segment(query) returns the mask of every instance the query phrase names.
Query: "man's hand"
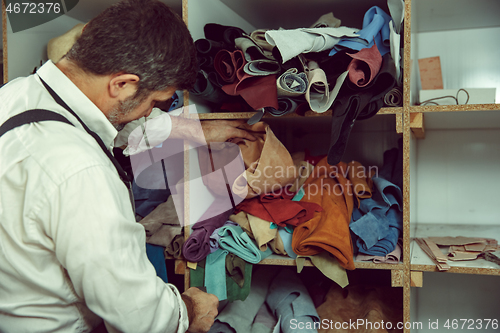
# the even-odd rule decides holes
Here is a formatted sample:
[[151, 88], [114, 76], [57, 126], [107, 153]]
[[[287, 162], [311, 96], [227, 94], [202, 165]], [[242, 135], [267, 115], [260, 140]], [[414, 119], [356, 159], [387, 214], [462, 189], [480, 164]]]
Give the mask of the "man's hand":
[[172, 131], [169, 138], [178, 138], [205, 145], [212, 142], [225, 142], [230, 139], [241, 138], [253, 141], [257, 139], [247, 131], [237, 128], [246, 122], [242, 120], [202, 120], [186, 119], [181, 117], [173, 116], [171, 117], [172, 125]]
[[238, 128], [238, 127], [246, 122], [239, 120], [204, 120], [206, 121], [201, 121], [202, 129], [207, 143], [214, 142], [224, 142], [230, 139], [236, 138], [240, 138], [247, 139], [251, 141], [257, 140], [253, 135], [246, 131]]
[[180, 295], [186, 304], [190, 324], [188, 330], [191, 333], [205, 333], [209, 331], [214, 322], [214, 320], [218, 313], [217, 309], [219, 302], [215, 295], [206, 293], [195, 287], [191, 287]]

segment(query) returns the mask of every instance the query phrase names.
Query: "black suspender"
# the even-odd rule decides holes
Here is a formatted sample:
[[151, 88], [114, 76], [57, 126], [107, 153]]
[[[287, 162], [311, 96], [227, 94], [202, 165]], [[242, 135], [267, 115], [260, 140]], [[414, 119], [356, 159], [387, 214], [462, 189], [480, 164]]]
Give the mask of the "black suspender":
[[64, 122], [68, 124], [73, 126], [73, 124], [63, 116], [55, 112], [47, 110], [41, 109], [32, 109], [19, 114], [12, 117], [0, 126], [0, 137], [4, 134], [13, 129], [22, 125], [34, 122], [47, 121], [55, 121]]
[[[25, 124], [42, 121], [58, 121], [73, 125], [72, 123], [63, 116], [55, 112], [42, 109], [32, 109], [24, 112], [12, 117], [0, 126], [0, 137], [10, 130]], [[125, 184], [131, 195], [131, 180], [128, 175], [123, 169], [117, 160], [106, 147], [103, 141], [95, 132], [91, 131], [81, 119], [53, 90], [44, 80], [40, 78], [42, 83], [57, 103], [63, 107], [75, 117], [81, 124], [87, 133], [93, 137], [107, 156], [111, 161], [115, 167], [123, 183]], [[131, 196], [132, 206], [134, 203]]]

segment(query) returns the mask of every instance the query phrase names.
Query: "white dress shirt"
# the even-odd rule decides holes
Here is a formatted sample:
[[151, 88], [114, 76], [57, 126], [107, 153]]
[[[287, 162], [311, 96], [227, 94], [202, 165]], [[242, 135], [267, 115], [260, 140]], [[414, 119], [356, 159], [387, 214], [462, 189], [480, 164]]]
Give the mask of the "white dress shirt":
[[40, 81], [39, 76], [76, 112], [89, 128], [99, 135], [107, 147], [111, 148], [117, 132], [104, 115], [52, 62], [48, 60], [34, 75], [13, 80], [0, 90], [0, 123], [25, 110], [38, 108], [52, 110], [65, 116], [75, 127], [60, 122], [46, 121], [22, 126], [10, 131], [0, 138], [0, 332], [89, 332], [104, 319], [110, 332], [186, 332], [188, 325], [186, 308], [176, 288], [157, 277], [154, 268], [145, 254], [145, 229], [135, 221], [127, 189], [119, 178], [115, 168], [92, 137], [85, 132], [79, 122], [68, 112], [54, 101]]

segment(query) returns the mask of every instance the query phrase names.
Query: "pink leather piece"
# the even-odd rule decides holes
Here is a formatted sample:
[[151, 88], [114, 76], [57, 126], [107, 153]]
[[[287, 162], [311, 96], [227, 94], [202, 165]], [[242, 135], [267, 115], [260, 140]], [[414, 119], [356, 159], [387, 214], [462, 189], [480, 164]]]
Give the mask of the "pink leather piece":
[[365, 48], [354, 54], [346, 53], [353, 58], [353, 59], [348, 66], [349, 76], [350, 81], [360, 87], [363, 87], [369, 84], [378, 73], [382, 65], [382, 57], [375, 43], [371, 48]]

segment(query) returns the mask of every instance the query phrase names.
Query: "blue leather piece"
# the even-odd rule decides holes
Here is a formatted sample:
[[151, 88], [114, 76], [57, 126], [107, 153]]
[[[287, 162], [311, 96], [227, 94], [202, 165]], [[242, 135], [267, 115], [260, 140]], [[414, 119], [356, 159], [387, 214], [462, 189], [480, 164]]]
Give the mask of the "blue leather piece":
[[300, 330], [300, 332], [307, 333], [317, 333], [317, 329], [307, 329], [307, 327], [314, 327], [314, 323], [320, 322], [320, 320], [313, 302], [305, 286], [300, 279], [298, 274], [292, 269], [285, 268], [280, 271], [271, 284], [266, 299], [266, 301], [271, 311], [277, 318], [281, 318], [281, 332], [288, 333], [297, 332], [291, 327], [290, 322], [295, 319], [296, 322], [303, 323], [305, 328]]
[[334, 47], [329, 53], [330, 57], [339, 51], [346, 49], [354, 50], [358, 51], [364, 48], [372, 47], [375, 42], [380, 53], [383, 56], [390, 51], [389, 43], [390, 33], [389, 22], [393, 19], [378, 6], [373, 6], [365, 13], [363, 21], [363, 28], [356, 33], [360, 35], [357, 37], [345, 37], [338, 43]]

